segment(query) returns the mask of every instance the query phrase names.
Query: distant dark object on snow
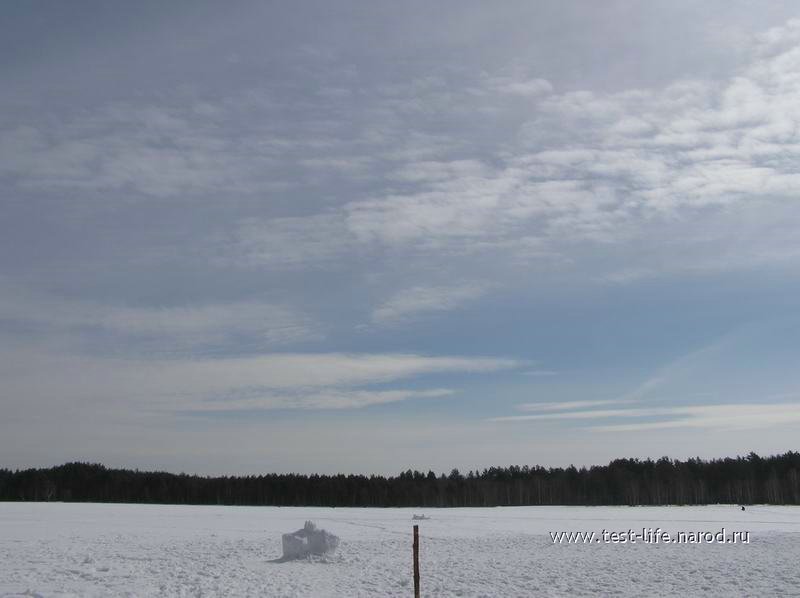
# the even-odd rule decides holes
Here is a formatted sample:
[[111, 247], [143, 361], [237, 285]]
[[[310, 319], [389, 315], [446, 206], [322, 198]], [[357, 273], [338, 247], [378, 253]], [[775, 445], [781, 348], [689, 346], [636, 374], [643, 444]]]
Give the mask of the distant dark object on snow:
[[742, 505], [741, 507], [741, 511], [745, 511], [745, 509], [746, 511], [745, 506]]
[[423, 514], [421, 515], [413, 514], [412, 516], [412, 520], [428, 520], [431, 518]]
[[290, 560], [304, 558], [311, 556], [322, 556], [334, 552], [340, 542], [338, 537], [322, 529], [317, 529], [315, 524], [311, 521], [306, 521], [303, 528], [294, 532], [282, 535], [283, 560]]

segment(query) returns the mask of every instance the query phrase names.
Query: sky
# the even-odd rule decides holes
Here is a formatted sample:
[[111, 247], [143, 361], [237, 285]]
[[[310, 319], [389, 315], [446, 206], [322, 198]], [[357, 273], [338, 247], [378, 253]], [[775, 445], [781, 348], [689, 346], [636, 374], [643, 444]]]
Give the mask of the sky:
[[21, 468], [88, 460], [112, 466], [202, 473], [450, 471], [511, 464], [592, 465], [620, 457], [711, 457], [796, 450], [800, 429], [800, 197], [800, 13], [795, 2], [592, 2], [88, 2], [3, 2], [0, 15], [0, 467]]

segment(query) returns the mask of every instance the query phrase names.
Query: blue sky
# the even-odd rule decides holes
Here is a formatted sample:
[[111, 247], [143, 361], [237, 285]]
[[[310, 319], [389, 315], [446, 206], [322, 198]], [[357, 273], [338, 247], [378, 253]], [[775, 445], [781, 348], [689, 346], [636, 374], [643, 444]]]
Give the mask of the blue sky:
[[0, 9], [0, 373], [0, 466], [23, 467], [86, 459], [121, 466], [202, 472], [450, 470], [501, 464], [594, 464], [620, 456], [706, 456], [795, 450], [800, 418], [799, 336], [800, 190], [800, 16], [792, 2], [708, 2], [436, 3], [154, 3], [8, 3]]

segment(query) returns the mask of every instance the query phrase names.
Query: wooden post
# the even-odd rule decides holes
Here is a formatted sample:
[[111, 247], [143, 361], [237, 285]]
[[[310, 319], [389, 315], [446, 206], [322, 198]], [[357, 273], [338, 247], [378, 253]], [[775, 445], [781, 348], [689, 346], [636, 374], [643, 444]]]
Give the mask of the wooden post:
[[414, 594], [415, 598], [420, 598], [420, 584], [419, 561], [419, 525], [413, 525], [413, 563], [414, 585]]

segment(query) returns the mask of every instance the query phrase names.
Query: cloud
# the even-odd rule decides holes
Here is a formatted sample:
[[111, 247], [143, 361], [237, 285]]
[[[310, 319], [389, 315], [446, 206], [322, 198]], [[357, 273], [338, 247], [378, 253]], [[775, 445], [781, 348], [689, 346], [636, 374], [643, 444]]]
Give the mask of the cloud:
[[725, 430], [746, 430], [764, 428], [772, 428], [783, 425], [791, 425], [800, 423], [800, 403], [754, 403], [752, 404], [736, 404], [708, 405], [672, 408], [665, 414], [671, 418], [665, 421], [647, 422], [598, 426], [593, 427], [599, 431], [610, 432], [641, 431], [680, 428], [716, 429]]
[[262, 346], [273, 346], [321, 339], [321, 327], [305, 315], [287, 306], [251, 301], [238, 301], [229, 303], [162, 307], [134, 307], [110, 305], [87, 301], [65, 300], [28, 291], [13, 285], [3, 285], [3, 293], [0, 299], [0, 319], [40, 331], [46, 335], [66, 333], [76, 336], [101, 333], [120, 336], [128, 342], [149, 340], [158, 342], [159, 350], [181, 350], [229, 344], [235, 340], [240, 343], [246, 338], [252, 339]]
[[499, 417], [492, 418], [488, 421], [502, 422], [525, 421], [560, 420], [585, 419], [601, 419], [619, 417], [637, 417], [667, 415], [673, 413], [673, 408], [641, 408], [639, 409], [611, 409], [580, 411], [567, 411], [555, 413], [542, 413], [530, 415], [523, 415]]
[[517, 94], [525, 96], [537, 97], [551, 93], [553, 89], [552, 85], [547, 80], [538, 78], [524, 81], [510, 81], [506, 84], [499, 87], [498, 89], [507, 93]]
[[247, 357], [176, 359], [132, 359], [80, 356], [44, 350], [36, 346], [3, 351], [1, 369], [9, 412], [39, 413], [67, 408], [79, 412], [96, 410], [116, 417], [126, 413], [259, 409], [342, 409], [419, 398], [443, 397], [452, 392], [448, 389], [398, 389], [374, 387], [435, 374], [476, 374], [518, 368], [522, 363], [512, 359], [482, 357], [430, 356], [402, 354], [279, 353]]
[[[792, 199], [800, 181], [793, 156], [800, 155], [795, 129], [800, 116], [800, 82], [795, 75], [800, 58], [794, 21], [751, 49], [751, 61], [732, 77], [718, 81], [679, 80], [658, 89], [635, 89], [612, 92], [576, 91], [554, 94], [546, 82], [515, 72], [471, 82], [482, 91], [467, 102], [475, 108], [503, 105], [501, 90], [541, 90], [543, 95], [519, 125], [516, 143], [489, 145], [490, 156], [468, 155], [458, 158], [396, 163], [378, 152], [375, 160], [400, 187], [349, 201], [320, 215], [242, 225], [241, 252], [255, 262], [291, 261], [294, 265], [352, 254], [365, 247], [381, 247], [433, 256], [440, 261], [487, 251], [567, 256], [577, 263], [587, 260], [586, 244], [598, 246], [612, 258], [615, 245], [634, 255], [633, 263], [610, 263], [596, 277], [623, 282], [665, 271], [693, 269], [722, 270], [768, 263], [782, 265], [796, 260], [798, 255], [790, 243], [791, 230], [800, 220]], [[282, 247], [311, 247], [286, 257], [265, 241], [265, 251], [253, 250], [254, 239], [276, 238]], [[434, 106], [445, 82], [421, 87], [419, 101]], [[764, 234], [774, 223], [785, 223], [778, 236]], [[731, 244], [731, 237], [746, 237], [747, 243]], [[393, 127], [389, 138], [399, 135]]]
[[529, 371], [521, 372], [521, 374], [525, 376], [536, 377], [550, 377], [558, 375], [558, 372], [554, 370], [531, 370]]
[[518, 69], [511, 69], [505, 73], [492, 76], [485, 76], [483, 83], [485, 88], [494, 92], [504, 94], [510, 94], [522, 96], [529, 98], [536, 98], [548, 95], [553, 92], [553, 85], [547, 80], [542, 78], [530, 77], [524, 70]]
[[485, 286], [473, 284], [466, 285], [429, 287], [413, 287], [399, 292], [374, 310], [371, 317], [373, 323], [384, 325], [397, 324], [426, 313], [446, 311], [454, 309], [485, 294], [487, 290]]
[[[350, 421], [348, 451], [381, 413], [310, 413], [385, 404], [401, 419], [429, 417], [429, 436], [414, 458], [426, 460], [442, 445], [442, 463], [457, 453], [485, 459], [520, 454], [577, 455], [588, 445], [563, 434], [563, 423], [582, 428], [716, 421], [721, 413], [663, 411], [684, 402], [751, 404], [797, 386], [786, 329], [744, 340], [753, 351], [709, 350], [646, 375], [653, 361], [741, 321], [789, 313], [800, 259], [800, 161], [800, 20], [751, 36], [752, 32], [775, 23], [789, 9], [717, 5], [711, 8], [645, 8], [633, 14], [634, 28], [598, 8], [471, 9], [448, 25], [393, 9], [366, 14], [359, 27], [337, 8], [323, 32], [290, 11], [227, 11], [222, 20], [202, 11], [160, 33], [129, 29], [135, 18], [105, 23], [106, 38], [44, 35], [42, 50], [21, 62], [10, 55], [0, 111], [0, 270], [38, 293], [0, 287], [0, 372], [4, 453], [24, 445], [61, 454], [68, 433], [77, 449], [104, 435], [108, 451], [117, 449], [116, 433], [125, 428], [134, 451], [149, 450], [158, 428], [163, 451], [212, 451], [207, 439], [224, 424], [232, 440], [246, 424], [253, 432], [238, 454], [264, 455], [304, 428], [280, 431], [285, 421]], [[526, 381], [559, 397], [508, 409], [508, 416], [540, 418], [535, 441], [527, 425], [497, 424], [495, 440], [481, 436], [485, 406], [469, 381], [491, 371], [499, 405], [522, 401], [524, 375], [541, 363], [560, 372], [558, 378]], [[456, 325], [481, 328], [486, 346], [528, 351], [542, 362], [460, 357], [451, 334], [391, 334], [449, 314]], [[459, 417], [428, 408], [463, 389], [468, 398]], [[466, 430], [469, 412], [475, 416], [456, 449], [440, 439], [443, 425]], [[600, 401], [630, 379], [645, 382], [614, 402]], [[670, 446], [712, 446], [705, 428], [695, 428], [697, 443]], [[183, 448], [175, 437], [194, 425], [198, 434]], [[501, 313], [484, 298], [502, 291]], [[209, 31], [210, 44], [197, 40], [198, 23]], [[643, 433], [642, 451], [661, 440]], [[412, 453], [389, 451], [396, 465]], [[624, 355], [610, 378], [604, 368]], [[514, 329], [519, 319], [528, 320], [530, 331]], [[668, 287], [641, 279], [670, 278]], [[623, 445], [607, 441], [609, 457]]]
[[301, 123], [286, 118], [286, 112], [292, 110], [293, 99], [272, 97], [271, 93], [259, 88], [239, 89], [221, 98], [207, 99], [186, 92], [145, 97], [135, 102], [110, 102], [92, 111], [63, 111], [44, 126], [38, 118], [0, 127], [0, 176], [6, 175], [11, 188], [39, 193], [78, 192], [76, 202], [99, 201], [125, 204], [134, 201], [230, 201], [280, 193], [294, 187], [327, 182], [332, 177], [369, 177], [372, 158], [367, 152], [355, 153], [350, 143], [334, 135], [340, 127], [336, 120], [323, 120], [326, 104], [305, 107], [314, 113]]
[[272, 392], [268, 389], [248, 389], [241, 391], [237, 391], [230, 397], [199, 402], [193, 401], [187, 404], [187, 409], [194, 412], [215, 412], [252, 410], [295, 409], [311, 410], [316, 409], [353, 409], [408, 400], [443, 398], [454, 394], [453, 389], [405, 390], [355, 390], [301, 391], [281, 394]]
[[631, 402], [631, 399], [611, 399], [607, 400], [588, 400], [574, 401], [552, 402], [530, 403], [520, 404], [516, 406], [518, 410], [527, 412], [546, 411], [557, 411], [609, 405]]
[[791, 317], [749, 323], [733, 329], [701, 346], [671, 360], [628, 392], [612, 399], [541, 402], [517, 405], [517, 410], [526, 413], [492, 418], [493, 422], [562, 422], [581, 428], [609, 432], [682, 428], [727, 430], [772, 427], [783, 423], [792, 424], [798, 421], [798, 376], [782, 350], [786, 338], [792, 338], [799, 326], [797, 318]]
[[314, 266], [329, 266], [347, 254], [354, 246], [354, 238], [341, 219], [334, 214], [319, 214], [306, 217], [290, 217], [267, 219], [248, 219], [240, 223], [232, 244], [232, 251], [220, 259], [224, 262], [242, 266], [268, 266], [280, 269]]
[[[318, 97], [265, 87], [236, 88], [206, 97], [201, 93], [146, 97], [137, 103], [111, 102], [92, 112], [64, 111], [54, 115], [45, 130], [35, 118], [6, 125], [0, 136], [0, 173], [10, 190], [69, 195], [75, 204], [101, 200], [106, 210], [133, 200], [224, 202], [259, 199], [257, 208], [230, 211], [230, 218], [210, 222], [214, 231], [185, 253], [218, 266], [287, 271], [326, 268], [355, 271], [366, 260], [409, 267], [432, 261], [463, 279], [476, 255], [505, 265], [545, 271], [557, 263], [562, 273], [619, 285], [676, 271], [691, 273], [795, 264], [800, 256], [793, 234], [800, 222], [800, 210], [792, 200], [800, 181], [796, 171], [800, 49], [796, 19], [762, 34], [742, 50], [742, 65], [727, 78], [675, 80], [657, 87], [561, 90], [529, 68], [498, 66], [477, 71], [436, 68], [425, 78], [411, 75], [402, 83], [357, 78], [353, 66], [326, 62], [324, 68], [304, 63], [304, 76], [328, 92]], [[435, 280], [418, 280], [418, 287], [437, 286]]]
[[773, 427], [777, 425], [800, 423], [800, 403], [751, 403], [749, 404], [725, 404], [619, 409], [605, 409], [499, 417], [492, 418], [488, 421], [498, 422], [594, 420], [603, 419], [638, 418], [661, 418], [656, 421], [647, 421], [625, 424], [589, 425], [592, 430], [608, 432], [644, 431], [677, 428], [689, 428], [739, 430]]
[[266, 170], [270, 165], [270, 156], [263, 153], [247, 154], [229, 138], [221, 137], [215, 124], [216, 117], [207, 113], [199, 114], [181, 108], [159, 105], [144, 106], [119, 103], [109, 105], [91, 116], [81, 115], [51, 123], [45, 130], [34, 124], [21, 125], [9, 132], [10, 138], [0, 145], [0, 161], [13, 154], [14, 160], [6, 163], [6, 172], [17, 176], [19, 187], [31, 189], [71, 189], [87, 192], [127, 191], [160, 199], [216, 191], [249, 191], [259, 169]]

